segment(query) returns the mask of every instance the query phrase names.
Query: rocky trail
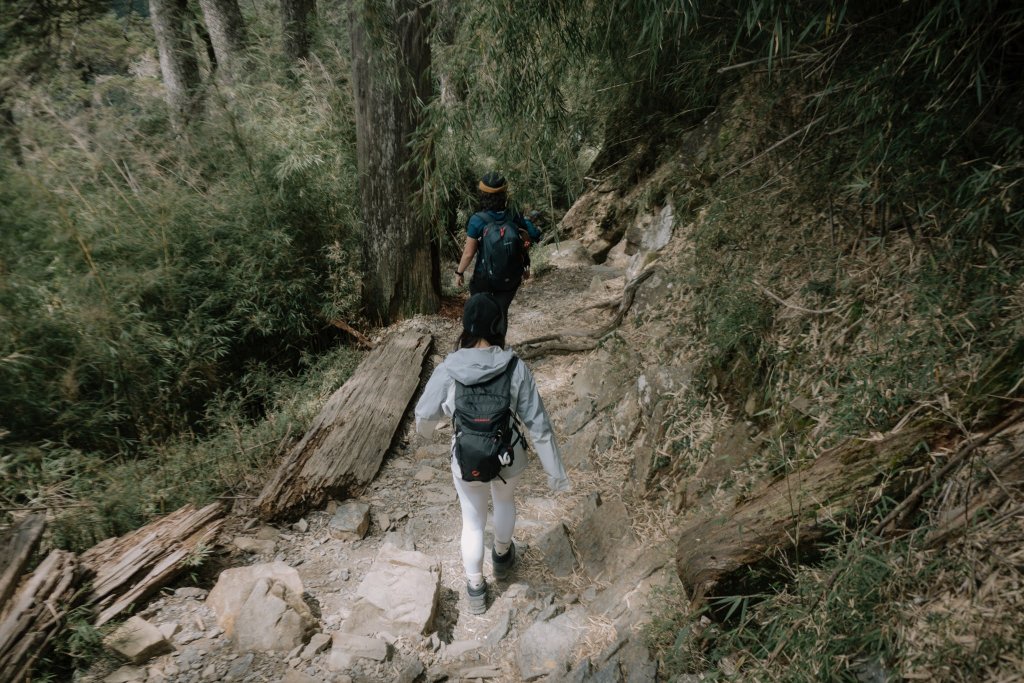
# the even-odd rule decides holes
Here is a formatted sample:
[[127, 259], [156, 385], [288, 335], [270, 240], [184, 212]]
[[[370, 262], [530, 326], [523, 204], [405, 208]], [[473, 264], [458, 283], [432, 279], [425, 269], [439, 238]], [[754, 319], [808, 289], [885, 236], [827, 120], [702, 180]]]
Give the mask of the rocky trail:
[[[488, 553], [484, 570], [490, 586], [487, 612], [478, 617], [468, 614], [459, 546], [461, 516], [449, 466], [449, 426], [441, 426], [430, 444], [415, 436], [410, 407], [374, 482], [355, 500], [333, 501], [290, 524], [269, 526], [236, 510], [228, 519], [209, 569], [162, 592], [106, 641], [131, 664], [106, 660], [81, 679], [108, 682], [191, 683], [211, 681], [272, 681], [303, 682], [487, 680], [649, 681], [657, 672], [639, 632], [652, 587], [678, 581], [671, 566], [671, 546], [661, 542], [665, 534], [636, 501], [624, 500], [625, 479], [632, 475], [622, 442], [638, 429], [642, 386], [601, 359], [601, 351], [544, 356], [528, 361], [554, 424], [574, 490], [550, 495], [543, 470], [534, 454], [517, 490], [518, 512], [515, 540], [521, 555], [509, 581], [494, 581]], [[619, 245], [603, 265], [595, 266], [578, 242], [547, 247], [534, 278], [522, 287], [510, 312], [509, 345], [551, 334], [580, 335], [608, 324], [636, 266]], [[422, 379], [453, 345], [461, 323], [455, 319], [432, 317], [405, 321], [396, 327], [427, 328], [435, 342]]]

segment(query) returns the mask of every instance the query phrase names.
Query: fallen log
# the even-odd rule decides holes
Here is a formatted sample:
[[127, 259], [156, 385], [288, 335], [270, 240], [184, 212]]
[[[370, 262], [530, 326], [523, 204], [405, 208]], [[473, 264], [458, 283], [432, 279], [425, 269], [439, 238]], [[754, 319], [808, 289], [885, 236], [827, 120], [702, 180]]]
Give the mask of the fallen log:
[[224, 507], [219, 503], [213, 503], [197, 510], [190, 504], [123, 536], [107, 539], [86, 551], [81, 558], [82, 566], [91, 577], [91, 590], [86, 600], [97, 608], [98, 614], [95, 625], [100, 626], [130, 607], [139, 603], [187, 568], [187, 559], [212, 545], [223, 522]]
[[39, 542], [45, 527], [45, 515], [34, 514], [26, 517], [13, 527], [0, 543], [0, 576], [0, 610], [5, 605], [15, 590], [22, 573], [27, 563]]
[[901, 473], [927, 457], [920, 445], [936, 442], [948, 429], [938, 425], [924, 424], [887, 435], [880, 440], [847, 442], [822, 454], [808, 467], [760, 487], [729, 512], [695, 524], [684, 530], [678, 538], [676, 561], [678, 574], [695, 602], [720, 591], [722, 587], [740, 585], [750, 569], [772, 559], [779, 553], [813, 546], [835, 530], [836, 522], [862, 513], [870, 505], [908, 485]]
[[367, 484], [374, 478], [419, 382], [424, 360], [432, 340], [430, 334], [414, 330], [399, 333], [377, 346], [362, 362], [350, 378], [330, 398], [302, 439], [286, 454], [254, 503], [254, 508], [261, 519], [270, 520], [297, 514], [324, 505], [329, 497], [341, 497]]
[[33, 666], [39, 657], [45, 652], [50, 641], [62, 625], [67, 614], [74, 606], [78, 564], [75, 554], [54, 549], [20, 586], [0, 613], [0, 680], [7, 682], [28, 681]]

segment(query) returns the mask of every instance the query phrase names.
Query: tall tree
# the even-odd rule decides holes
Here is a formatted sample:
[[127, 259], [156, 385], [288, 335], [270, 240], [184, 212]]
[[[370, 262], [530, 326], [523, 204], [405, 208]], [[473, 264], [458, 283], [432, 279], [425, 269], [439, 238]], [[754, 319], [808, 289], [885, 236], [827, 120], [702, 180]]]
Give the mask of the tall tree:
[[194, 42], [191, 36], [187, 0], [149, 0], [151, 22], [154, 29], [166, 96], [175, 124], [180, 127], [186, 125], [199, 111], [201, 104], [199, 89], [201, 82]]
[[247, 42], [247, 32], [237, 0], [199, 0], [205, 23], [213, 45], [218, 67], [218, 76], [222, 81], [231, 82], [241, 73], [243, 57]]
[[291, 64], [308, 57], [311, 41], [310, 21], [316, 10], [316, 0], [281, 0], [281, 7], [283, 42], [284, 51]]
[[430, 7], [429, 0], [396, 0], [392, 3], [378, 3], [371, 14], [366, 3], [353, 3], [350, 25], [361, 212], [364, 225], [364, 253], [366, 268], [363, 283], [363, 301], [366, 314], [373, 320], [386, 323], [405, 313], [436, 312], [439, 306], [440, 279], [438, 249], [421, 217], [416, 197], [420, 165], [428, 160], [412, 159], [410, 141], [422, 118], [423, 104], [431, 98], [430, 49], [428, 38]]

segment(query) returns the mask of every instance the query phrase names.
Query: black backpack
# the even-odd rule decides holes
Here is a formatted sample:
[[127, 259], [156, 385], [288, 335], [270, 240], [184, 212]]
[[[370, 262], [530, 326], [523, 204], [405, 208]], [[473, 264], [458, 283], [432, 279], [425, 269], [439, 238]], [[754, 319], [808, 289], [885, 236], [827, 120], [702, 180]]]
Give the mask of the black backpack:
[[481, 212], [475, 215], [482, 217], [486, 222], [479, 240], [479, 252], [480, 266], [476, 271], [477, 275], [483, 277], [488, 288], [493, 291], [509, 291], [514, 289], [520, 284], [527, 261], [526, 245], [514, 220], [511, 212], [506, 212], [503, 219], [493, 220], [487, 212]]
[[456, 381], [453, 421], [453, 454], [460, 468], [463, 480], [488, 482], [497, 477], [501, 479], [499, 472], [503, 466], [512, 465], [514, 447], [522, 438], [511, 409], [511, 379], [518, 359], [514, 355], [505, 370], [500, 374], [486, 381], [471, 385], [465, 385]]

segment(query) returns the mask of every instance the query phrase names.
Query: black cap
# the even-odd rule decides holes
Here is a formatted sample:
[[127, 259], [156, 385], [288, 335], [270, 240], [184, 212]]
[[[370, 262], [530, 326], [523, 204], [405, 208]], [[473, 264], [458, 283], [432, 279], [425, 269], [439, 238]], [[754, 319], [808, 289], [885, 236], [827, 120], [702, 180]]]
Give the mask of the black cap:
[[478, 185], [479, 190], [488, 194], [495, 194], [505, 192], [507, 188], [507, 182], [505, 178], [495, 171], [492, 171], [485, 174], [481, 179]]
[[464, 307], [463, 322], [464, 332], [473, 337], [485, 338], [505, 335], [507, 327], [502, 306], [491, 293], [480, 293], [472, 295]]

